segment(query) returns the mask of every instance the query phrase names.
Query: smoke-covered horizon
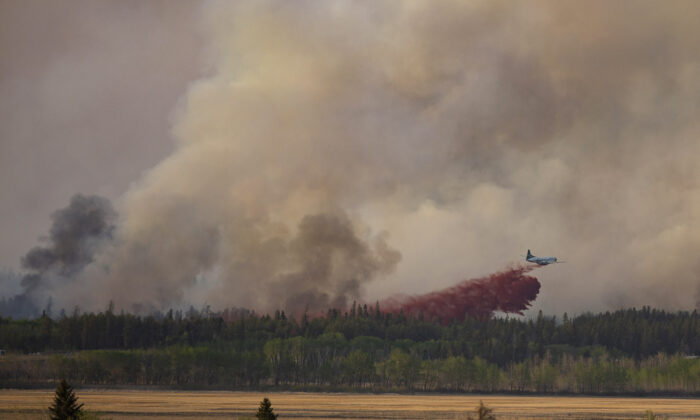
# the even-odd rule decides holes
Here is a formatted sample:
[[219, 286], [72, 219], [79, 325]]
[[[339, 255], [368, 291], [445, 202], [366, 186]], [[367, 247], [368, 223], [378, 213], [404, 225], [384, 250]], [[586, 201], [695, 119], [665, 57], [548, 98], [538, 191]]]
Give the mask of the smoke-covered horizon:
[[[484, 2], [222, 2], [206, 2], [191, 17], [203, 34], [202, 56], [211, 70], [193, 81], [182, 94], [171, 120], [175, 149], [153, 167], [134, 179], [116, 201], [115, 225], [74, 271], [57, 281], [25, 281], [25, 291], [52, 297], [55, 307], [104, 309], [109, 301], [126, 310], [150, 310], [190, 304], [299, 312], [358, 301], [374, 301], [397, 293], [422, 294], [500, 270], [529, 248], [537, 255], [555, 255], [566, 262], [540, 271], [541, 293], [531, 308], [551, 313], [592, 311], [646, 305], [671, 309], [696, 309], [700, 301], [700, 140], [700, 46], [700, 5], [690, 2]], [[30, 263], [21, 276], [44, 274]], [[2, 280], [0, 295], [16, 292]], [[138, 154], [139, 140], [133, 140], [131, 153]], [[42, 120], [41, 108], [32, 118]]]

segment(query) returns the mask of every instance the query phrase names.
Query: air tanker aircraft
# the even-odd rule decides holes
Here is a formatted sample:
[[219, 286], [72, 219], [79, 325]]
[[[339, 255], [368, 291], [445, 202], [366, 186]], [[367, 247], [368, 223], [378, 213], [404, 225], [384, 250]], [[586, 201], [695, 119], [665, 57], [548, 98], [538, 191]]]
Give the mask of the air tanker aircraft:
[[537, 257], [531, 254], [531, 252], [528, 248], [526, 259], [526, 261], [538, 264], [539, 265], [547, 265], [557, 263], [561, 263], [559, 260], [558, 262], [556, 257]]

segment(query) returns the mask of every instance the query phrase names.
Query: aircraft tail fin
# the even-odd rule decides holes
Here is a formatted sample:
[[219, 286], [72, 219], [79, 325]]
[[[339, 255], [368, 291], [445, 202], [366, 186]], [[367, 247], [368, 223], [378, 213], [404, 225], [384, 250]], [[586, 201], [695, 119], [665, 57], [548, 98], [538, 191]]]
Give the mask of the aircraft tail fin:
[[529, 250], [528, 248], [527, 253], [526, 259], [527, 257], [528, 259], [534, 256], [531, 253], [530, 248]]

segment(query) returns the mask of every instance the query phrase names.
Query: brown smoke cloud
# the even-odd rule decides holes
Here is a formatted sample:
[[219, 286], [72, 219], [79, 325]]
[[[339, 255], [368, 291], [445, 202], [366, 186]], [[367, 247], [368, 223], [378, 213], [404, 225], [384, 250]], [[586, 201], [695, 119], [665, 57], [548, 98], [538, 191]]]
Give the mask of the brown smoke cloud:
[[447, 287], [456, 279], [492, 272], [528, 248], [568, 261], [541, 273], [542, 291], [533, 309], [574, 312], [643, 304], [672, 308], [694, 308], [697, 303], [700, 242], [700, 173], [697, 111], [700, 104], [700, 6], [695, 2], [520, 2], [289, 2], [212, 2], [204, 6], [202, 27], [207, 34], [213, 73], [191, 84], [175, 120], [176, 150], [131, 187], [122, 199], [114, 245], [103, 251], [74, 284], [92, 284], [80, 301], [116, 302], [119, 307], [165, 307], [187, 301], [270, 310], [284, 304], [293, 310], [336, 304], [364, 296], [388, 296], [399, 290], [410, 295]]

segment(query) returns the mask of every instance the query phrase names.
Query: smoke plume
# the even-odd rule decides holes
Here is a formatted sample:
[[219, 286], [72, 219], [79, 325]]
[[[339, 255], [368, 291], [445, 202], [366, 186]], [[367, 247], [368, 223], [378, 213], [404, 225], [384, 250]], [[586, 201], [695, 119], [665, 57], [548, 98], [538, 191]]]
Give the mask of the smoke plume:
[[[543, 287], [532, 309], [555, 313], [608, 309], [631, 305], [689, 309], [697, 306], [700, 241], [700, 120], [700, 4], [694, 1], [654, 2], [600, 2], [540, 1], [535, 4], [494, 1], [444, 2], [428, 1], [260, 1], [206, 2], [197, 13], [205, 39], [206, 75], [192, 82], [175, 108], [172, 120], [173, 152], [133, 182], [115, 204], [120, 216], [113, 231], [106, 227], [76, 247], [50, 243], [25, 257], [25, 270], [39, 279], [24, 281], [31, 293], [55, 293], [55, 307], [105, 308], [111, 299], [117, 308], [148, 310], [187, 304], [246, 307], [265, 312], [282, 307], [293, 312], [401, 293], [416, 295], [449, 287], [451, 280], [492, 272], [527, 249], [568, 261], [538, 274]], [[506, 285], [495, 280], [466, 283], [456, 289], [465, 298], [477, 292], [496, 310], [528, 311], [506, 299], [495, 303], [490, 285]], [[81, 87], [65, 88], [60, 79], [46, 79], [46, 92], [72, 98]], [[514, 289], [533, 297], [535, 283], [522, 271]], [[41, 122], [40, 113], [12, 132], [19, 140]], [[79, 137], [94, 118], [79, 118], [74, 132]], [[13, 109], [12, 96], [0, 95], [4, 109]], [[103, 118], [112, 121], [112, 103], [107, 101]], [[139, 155], [141, 147], [122, 148], [114, 148]], [[1, 176], [2, 181], [27, 177]]]
[[473, 318], [489, 318], [497, 311], [520, 314], [528, 309], [539, 293], [540, 284], [537, 278], [525, 274], [537, 268], [537, 265], [521, 265], [481, 278], [466, 280], [447, 289], [418, 296], [397, 296], [391, 297], [381, 302], [380, 306], [384, 312], [403, 313], [407, 315], [417, 316], [421, 315], [428, 319], [438, 319], [445, 325], [451, 320], [462, 321], [467, 315]]
[[[52, 224], [46, 246], [33, 247], [22, 259], [22, 268], [34, 272], [40, 277], [48, 273], [54, 273], [63, 277], [69, 278], [76, 275], [87, 265], [92, 262], [97, 246], [103, 241], [111, 238], [116, 215], [109, 201], [103, 197], [95, 196], [86, 196], [78, 194], [72, 197], [68, 206], [55, 212], [52, 216]], [[31, 281], [25, 281], [24, 285], [30, 290], [37, 286]]]
[[[33, 308], [56, 295], [64, 302], [75, 289], [71, 283], [78, 277], [84, 268], [91, 263], [101, 246], [111, 241], [116, 215], [108, 199], [97, 196], [86, 196], [78, 194], [72, 197], [68, 206], [53, 213], [51, 228], [45, 246], [32, 247], [22, 259], [22, 267], [28, 272], [22, 277], [21, 286], [25, 289], [20, 296], [16, 296], [5, 305], [9, 314], [25, 315], [32, 312]], [[15, 305], [24, 309], [13, 308]]]
[[307, 311], [314, 312], [322, 311], [330, 307], [345, 308], [350, 298], [359, 299], [361, 286], [373, 279], [379, 274], [391, 272], [400, 258], [400, 254], [387, 246], [382, 237], [377, 238], [373, 248], [357, 237], [349, 220], [343, 215], [320, 214], [322, 215], [305, 216], [300, 224], [298, 236], [289, 243], [289, 253], [300, 262], [300, 271], [282, 274], [276, 281], [283, 292], [279, 299], [290, 313], [299, 314]]

